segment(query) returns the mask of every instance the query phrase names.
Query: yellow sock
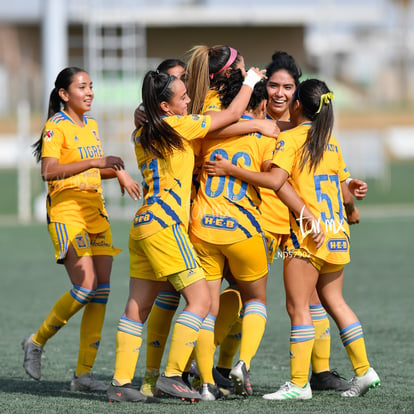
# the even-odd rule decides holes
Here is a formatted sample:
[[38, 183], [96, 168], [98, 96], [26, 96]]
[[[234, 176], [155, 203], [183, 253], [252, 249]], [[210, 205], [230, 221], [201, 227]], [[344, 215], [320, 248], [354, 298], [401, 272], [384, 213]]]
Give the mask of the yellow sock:
[[240, 345], [241, 339], [242, 319], [238, 318], [236, 322], [233, 325], [229, 333], [220, 344], [218, 361], [217, 363], [217, 367], [232, 369], [233, 365], [234, 357], [238, 350]]
[[55, 304], [49, 314], [33, 337], [33, 341], [40, 346], [44, 346], [48, 340], [54, 335], [67, 323], [69, 319], [91, 300], [94, 295], [95, 291], [83, 288], [79, 286], [74, 286], [71, 290], [62, 295]]
[[163, 354], [170, 329], [172, 320], [179, 303], [180, 298], [180, 294], [176, 292], [159, 292], [149, 315], [147, 327], [147, 339], [146, 370], [153, 372], [159, 372]]
[[291, 326], [290, 349], [291, 382], [300, 387], [304, 387], [308, 382], [309, 370], [313, 345], [315, 336], [315, 329], [313, 325]]
[[367, 356], [363, 332], [362, 327], [359, 321], [358, 321], [342, 329], [340, 332], [341, 339], [350, 359], [356, 376], [361, 376], [366, 373], [370, 366]]
[[143, 323], [135, 321], [122, 316], [119, 322], [116, 338], [115, 368], [113, 377], [121, 386], [128, 383], [131, 383], [134, 376], [135, 370], [139, 355], [140, 348], [142, 343], [142, 335]]
[[328, 371], [330, 370], [329, 359], [330, 361], [330, 348], [331, 344], [330, 327], [330, 323], [326, 311], [319, 303], [318, 305], [310, 305], [310, 310], [315, 330], [315, 339], [312, 351], [311, 362], [312, 368], [312, 372], [317, 373]]
[[242, 303], [240, 294], [238, 290], [230, 288], [228, 288], [221, 293], [220, 297], [219, 312], [216, 318], [214, 332], [215, 330], [215, 340], [216, 344], [221, 344], [224, 339], [230, 331], [235, 323], [239, 318], [240, 312], [242, 308]]
[[192, 362], [195, 358], [195, 350], [194, 348], [188, 360], [183, 372], [187, 372], [187, 374], [190, 370], [190, 369]]
[[199, 337], [195, 349], [195, 356], [200, 377], [200, 384], [209, 383], [213, 384], [215, 383], [212, 372], [214, 363], [214, 355], [216, 347], [214, 340], [215, 333], [214, 331], [215, 317], [208, 315], [204, 320], [200, 330]]
[[199, 331], [203, 320], [199, 315], [183, 310], [178, 317], [174, 326], [166, 369], [165, 372], [165, 376], [169, 377], [174, 376], [181, 376], [193, 351], [199, 335]]
[[248, 370], [250, 369], [250, 364], [252, 359], [256, 353], [260, 344], [265, 328], [267, 316], [266, 305], [260, 302], [249, 302], [243, 307], [242, 328], [240, 350], [240, 354], [239, 359], [244, 361]]
[[109, 296], [110, 288], [110, 284], [102, 284], [97, 287], [95, 295], [85, 307], [83, 313], [80, 330], [80, 343], [77, 366], [75, 374], [76, 376], [80, 376], [90, 372], [94, 364], [100, 343], [101, 337], [101, 333], [104, 321], [107, 301]]

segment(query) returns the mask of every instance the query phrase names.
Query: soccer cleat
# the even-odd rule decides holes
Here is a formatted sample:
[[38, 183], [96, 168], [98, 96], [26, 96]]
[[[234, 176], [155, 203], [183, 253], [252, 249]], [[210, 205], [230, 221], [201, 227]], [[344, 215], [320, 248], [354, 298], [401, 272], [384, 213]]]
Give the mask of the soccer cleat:
[[94, 376], [90, 373], [77, 377], [74, 374], [74, 376], [70, 384], [70, 391], [107, 391], [108, 387], [109, 386], [94, 378]]
[[200, 393], [196, 391], [191, 387], [186, 384], [180, 376], [166, 377], [165, 375], [161, 375], [158, 379], [156, 383], [156, 387], [155, 391], [156, 395], [163, 395], [178, 398], [189, 401], [194, 402], [198, 402], [201, 398]]
[[332, 370], [330, 371], [326, 371], [318, 373], [312, 373], [310, 381], [310, 385], [312, 390], [322, 391], [327, 390], [345, 391], [351, 388], [351, 382], [341, 377], [336, 371]]
[[204, 401], [209, 401], [220, 400], [224, 398], [224, 394], [221, 391], [218, 386], [210, 383], [203, 383], [201, 389], [201, 399]]
[[252, 388], [250, 384], [249, 372], [247, 370], [245, 362], [240, 359], [235, 366], [234, 366], [230, 372], [230, 378], [234, 385], [234, 393], [239, 395], [250, 396], [253, 394]]
[[359, 377], [355, 376], [351, 381], [351, 388], [341, 394], [342, 397], [355, 397], [364, 395], [368, 390], [375, 387], [380, 385], [380, 378], [376, 372], [373, 368], [369, 368], [367, 372], [362, 376]]
[[140, 390], [142, 394], [149, 397], [153, 397], [154, 395], [156, 382], [159, 376], [159, 374], [156, 370], [152, 371], [150, 371], [146, 370]]
[[24, 351], [24, 361], [23, 366], [27, 374], [35, 380], [39, 380], [41, 376], [41, 359], [43, 351], [43, 347], [40, 346], [33, 343], [32, 338], [34, 334], [33, 334], [24, 338], [21, 344]]
[[263, 399], [270, 400], [287, 400], [296, 399], [307, 400], [312, 398], [312, 391], [308, 382], [305, 387], [301, 388], [288, 381], [279, 388], [276, 392], [268, 394], [263, 395]]
[[155, 403], [159, 402], [158, 398], [148, 397], [143, 394], [137, 389], [133, 387], [130, 383], [120, 386], [116, 380], [112, 380], [112, 381], [107, 390], [107, 396], [109, 402], [134, 402]]

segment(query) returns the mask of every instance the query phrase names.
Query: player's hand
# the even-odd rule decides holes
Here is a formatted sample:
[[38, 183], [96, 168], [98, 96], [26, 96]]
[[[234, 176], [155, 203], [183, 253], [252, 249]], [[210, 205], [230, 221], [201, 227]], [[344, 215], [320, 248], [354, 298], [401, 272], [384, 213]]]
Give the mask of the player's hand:
[[116, 173], [121, 189], [122, 196], [123, 194], [124, 196], [126, 190], [132, 199], [137, 200], [141, 198], [141, 189], [139, 184], [124, 170], [121, 170]]
[[143, 126], [147, 121], [147, 119], [144, 106], [141, 104], [135, 109], [134, 116], [134, 123], [136, 128], [139, 128]]
[[94, 167], [102, 169], [107, 168], [111, 168], [117, 171], [125, 169], [124, 168], [124, 163], [122, 159], [120, 157], [116, 156], [108, 156], [100, 158], [94, 160]]
[[279, 136], [280, 130], [277, 124], [272, 120], [266, 119], [262, 119], [264, 120], [258, 120], [255, 122], [259, 122], [259, 127], [258, 129], [261, 134], [270, 137], [276, 138]]
[[367, 193], [368, 189], [368, 185], [364, 181], [357, 179], [353, 179], [349, 182], [348, 187], [350, 192], [354, 195], [357, 200], [361, 200], [364, 199]]
[[219, 154], [215, 154], [215, 161], [208, 161], [204, 164], [204, 168], [208, 175], [215, 176], [221, 176], [230, 175], [229, 171], [232, 165], [231, 162], [224, 158]]

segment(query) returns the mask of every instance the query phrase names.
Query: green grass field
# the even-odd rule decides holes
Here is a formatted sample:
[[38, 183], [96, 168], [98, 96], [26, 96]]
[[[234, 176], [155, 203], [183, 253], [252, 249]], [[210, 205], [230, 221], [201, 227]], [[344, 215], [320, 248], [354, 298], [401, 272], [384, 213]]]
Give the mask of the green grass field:
[[[381, 377], [382, 386], [357, 399], [343, 399], [335, 392], [315, 392], [312, 401], [271, 402], [260, 398], [264, 393], [273, 391], [289, 378], [289, 321], [284, 306], [284, 296], [281, 278], [281, 260], [277, 259], [273, 265], [268, 288], [268, 324], [259, 350], [252, 363], [251, 378], [254, 394], [250, 399], [233, 396], [224, 401], [202, 402], [193, 405], [173, 400], [164, 400], [158, 405], [125, 403], [121, 404], [108, 404], [104, 394], [70, 392], [69, 385], [76, 364], [80, 315], [76, 315], [47, 345], [42, 365], [42, 380], [37, 382], [28, 378], [22, 368], [23, 354], [20, 343], [24, 336], [36, 330], [59, 295], [71, 287], [64, 268], [53, 263], [52, 247], [45, 225], [1, 225], [0, 230], [0, 243], [2, 260], [0, 360], [0, 412], [9, 413], [182, 413], [207, 413], [244, 412], [279, 413], [414, 413], [414, 357], [413, 348], [414, 334], [412, 318], [414, 283], [411, 259], [414, 218], [401, 216], [373, 218], [363, 213], [360, 225], [352, 227], [352, 261], [346, 268], [344, 294], [363, 324], [369, 359]], [[109, 382], [113, 373], [116, 327], [128, 294], [128, 262], [127, 245], [129, 222], [117, 222], [112, 224], [115, 244], [124, 249], [114, 262], [110, 297], [101, 345], [94, 371], [97, 377]], [[349, 379], [352, 375], [351, 365], [340, 341], [337, 328], [332, 323], [332, 345], [331, 366]], [[135, 375], [135, 384], [140, 385], [145, 367], [145, 347], [143, 347]]]

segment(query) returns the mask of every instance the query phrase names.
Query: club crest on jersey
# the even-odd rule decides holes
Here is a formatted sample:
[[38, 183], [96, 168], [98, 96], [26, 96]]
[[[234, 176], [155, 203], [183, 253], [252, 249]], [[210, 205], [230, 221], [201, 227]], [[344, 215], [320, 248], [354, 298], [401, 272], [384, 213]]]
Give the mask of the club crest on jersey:
[[83, 249], [87, 247], [87, 243], [83, 235], [79, 235], [75, 237], [75, 239], [77, 246], [79, 249]]
[[275, 151], [284, 151], [284, 148], [285, 142], [286, 141], [282, 140], [276, 143]]
[[200, 119], [201, 119], [201, 115], [194, 114], [192, 115], [191, 116], [192, 120], [196, 121]]
[[46, 142], [50, 142], [52, 139], [54, 135], [54, 131], [52, 130], [45, 130], [43, 134], [43, 140]]
[[97, 131], [93, 130], [92, 131], [92, 132], [94, 136], [97, 141], [100, 141], [100, 139], [97, 133]]

